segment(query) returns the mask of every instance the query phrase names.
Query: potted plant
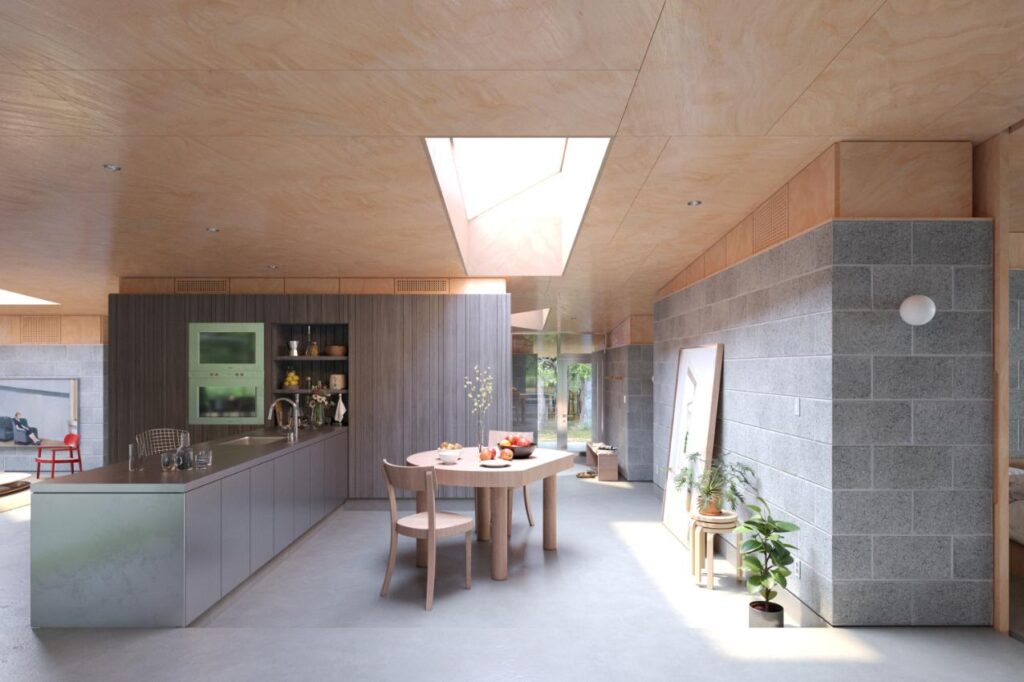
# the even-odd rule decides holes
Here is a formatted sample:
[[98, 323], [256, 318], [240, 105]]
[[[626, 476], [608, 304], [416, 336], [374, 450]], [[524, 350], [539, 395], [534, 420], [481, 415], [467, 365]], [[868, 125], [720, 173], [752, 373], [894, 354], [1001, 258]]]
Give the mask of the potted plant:
[[759, 496], [758, 500], [762, 506], [746, 505], [753, 515], [738, 528], [736, 532], [750, 535], [741, 545], [744, 554], [743, 565], [748, 572], [747, 587], [750, 593], [759, 593], [762, 598], [749, 604], [749, 627], [782, 627], [784, 622], [784, 610], [781, 605], [771, 601], [777, 594], [775, 587], [786, 587], [790, 572], [789, 567], [795, 560], [791, 552], [796, 547], [783, 541], [783, 534], [799, 530], [795, 524], [773, 518], [766, 501]]
[[476, 364], [473, 376], [466, 376], [464, 382], [465, 387], [472, 414], [477, 417], [478, 437], [478, 451], [482, 453], [487, 444], [485, 426], [485, 417], [491, 405], [493, 397], [494, 379], [489, 366], [483, 370]]
[[689, 463], [673, 478], [677, 490], [686, 489], [687, 493], [697, 492], [698, 510], [704, 515], [720, 515], [722, 509], [726, 504], [733, 509], [743, 501], [743, 487], [750, 487], [753, 471], [749, 466], [737, 463], [713, 462], [698, 473], [697, 462], [701, 453], [695, 452], [688, 455]]

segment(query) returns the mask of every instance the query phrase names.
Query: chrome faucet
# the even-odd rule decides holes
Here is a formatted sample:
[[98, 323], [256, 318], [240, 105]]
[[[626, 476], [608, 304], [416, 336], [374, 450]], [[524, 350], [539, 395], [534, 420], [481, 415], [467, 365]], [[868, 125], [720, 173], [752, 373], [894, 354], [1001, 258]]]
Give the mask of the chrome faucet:
[[292, 430], [288, 437], [289, 442], [297, 442], [299, 437], [299, 427], [301, 415], [301, 409], [297, 402], [285, 397], [281, 397], [274, 400], [270, 406], [267, 417], [268, 420], [272, 419], [274, 413], [274, 409], [277, 404], [281, 402], [287, 403], [293, 407]]

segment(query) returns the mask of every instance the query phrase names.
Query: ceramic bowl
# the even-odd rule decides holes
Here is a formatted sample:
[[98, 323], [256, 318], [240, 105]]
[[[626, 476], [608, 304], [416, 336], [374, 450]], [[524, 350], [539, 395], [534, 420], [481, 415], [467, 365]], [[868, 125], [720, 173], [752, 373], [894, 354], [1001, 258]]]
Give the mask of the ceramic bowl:
[[459, 459], [462, 453], [458, 450], [442, 450], [438, 452], [439, 458], [443, 464], [448, 464], [446, 465], [455, 464]]

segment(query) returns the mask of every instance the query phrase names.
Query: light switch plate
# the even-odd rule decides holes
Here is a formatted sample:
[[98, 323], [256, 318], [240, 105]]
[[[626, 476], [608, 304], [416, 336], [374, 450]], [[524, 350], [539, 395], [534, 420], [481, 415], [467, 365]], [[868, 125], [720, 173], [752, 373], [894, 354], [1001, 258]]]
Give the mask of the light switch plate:
[[800, 397], [795, 397], [793, 405], [793, 412], [794, 416], [800, 416], [801, 410]]

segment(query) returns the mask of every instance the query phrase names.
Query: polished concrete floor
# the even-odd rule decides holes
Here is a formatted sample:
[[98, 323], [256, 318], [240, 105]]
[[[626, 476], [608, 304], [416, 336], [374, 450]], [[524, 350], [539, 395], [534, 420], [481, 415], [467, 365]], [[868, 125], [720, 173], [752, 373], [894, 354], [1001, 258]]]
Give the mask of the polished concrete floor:
[[[1024, 676], [1024, 645], [984, 629], [835, 629], [817, 626], [811, 614], [794, 609], [786, 630], [749, 630], [746, 626], [746, 594], [731, 575], [732, 567], [721, 557], [716, 568], [722, 574], [713, 593], [694, 585], [685, 572], [687, 553], [659, 523], [660, 505], [649, 484], [608, 484], [575, 479], [569, 472], [559, 480], [559, 551], [543, 552], [540, 526], [528, 528], [517, 492], [509, 580], [490, 581], [488, 545], [475, 542], [473, 590], [462, 589], [462, 544], [455, 539], [439, 547], [438, 591], [433, 612], [423, 611], [424, 574], [413, 566], [413, 542], [405, 538], [389, 598], [378, 597], [387, 549], [387, 511], [377, 502], [352, 502], [336, 512], [186, 630], [32, 630], [28, 625], [28, 507], [0, 515], [0, 680], [248, 680], [271, 679], [411, 680], [736, 679], [741, 676], [767, 680], [1021, 680]], [[531, 492], [539, 525], [542, 494], [538, 486]], [[465, 503], [451, 502], [441, 508], [470, 510]]]

